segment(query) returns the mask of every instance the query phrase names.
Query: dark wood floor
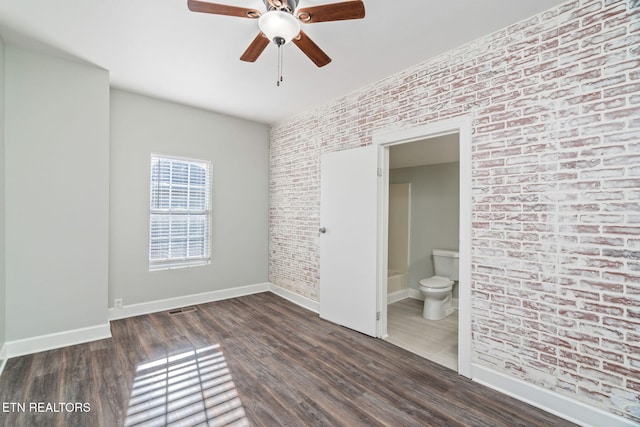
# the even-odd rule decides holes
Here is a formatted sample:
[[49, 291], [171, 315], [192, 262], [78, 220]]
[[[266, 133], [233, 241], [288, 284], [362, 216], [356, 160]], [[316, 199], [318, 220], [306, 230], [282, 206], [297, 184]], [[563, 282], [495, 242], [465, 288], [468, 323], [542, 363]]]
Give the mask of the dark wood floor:
[[[0, 413], [0, 420], [4, 426], [233, 425], [278, 426], [376, 426], [562, 426], [570, 423], [470, 381], [452, 371], [378, 339], [374, 339], [319, 319], [317, 315], [269, 293], [199, 305], [195, 311], [171, 315], [165, 312], [111, 322], [113, 338], [86, 344], [10, 359], [0, 379], [0, 405], [12, 411]], [[7, 403], [25, 405], [9, 407]]]

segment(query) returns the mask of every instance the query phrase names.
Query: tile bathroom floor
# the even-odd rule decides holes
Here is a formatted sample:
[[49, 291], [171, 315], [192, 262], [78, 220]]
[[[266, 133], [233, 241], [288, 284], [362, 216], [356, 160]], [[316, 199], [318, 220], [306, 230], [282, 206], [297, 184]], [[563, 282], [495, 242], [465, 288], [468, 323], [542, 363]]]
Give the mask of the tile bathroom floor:
[[444, 319], [437, 321], [429, 320], [422, 318], [423, 301], [409, 298], [389, 305], [387, 310], [388, 322], [387, 326], [388, 336], [387, 341], [398, 346], [451, 369], [457, 371], [458, 367], [458, 309]]

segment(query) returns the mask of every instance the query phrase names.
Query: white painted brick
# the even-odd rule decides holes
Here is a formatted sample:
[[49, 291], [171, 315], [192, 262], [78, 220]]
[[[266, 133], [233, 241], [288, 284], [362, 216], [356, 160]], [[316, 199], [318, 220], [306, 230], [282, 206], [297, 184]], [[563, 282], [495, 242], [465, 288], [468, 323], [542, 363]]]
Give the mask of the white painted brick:
[[469, 115], [473, 121], [472, 162], [472, 343], [473, 361], [639, 422], [631, 397], [640, 393], [639, 370], [640, 308], [640, 180], [640, 10], [637, 1], [573, 0], [422, 63], [312, 110], [274, 125], [271, 132], [270, 281], [317, 301], [319, 281], [319, 158], [323, 153], [370, 144], [374, 130], [409, 128], [463, 114]]

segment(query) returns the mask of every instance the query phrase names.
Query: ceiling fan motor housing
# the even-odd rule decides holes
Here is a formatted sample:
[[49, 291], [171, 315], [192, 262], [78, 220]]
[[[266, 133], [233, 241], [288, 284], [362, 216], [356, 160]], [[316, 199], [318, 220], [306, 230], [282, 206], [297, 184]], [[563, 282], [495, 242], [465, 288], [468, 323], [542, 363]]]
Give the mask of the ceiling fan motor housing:
[[294, 12], [300, 0], [263, 0], [267, 11], [274, 10], [280, 10], [292, 13]]

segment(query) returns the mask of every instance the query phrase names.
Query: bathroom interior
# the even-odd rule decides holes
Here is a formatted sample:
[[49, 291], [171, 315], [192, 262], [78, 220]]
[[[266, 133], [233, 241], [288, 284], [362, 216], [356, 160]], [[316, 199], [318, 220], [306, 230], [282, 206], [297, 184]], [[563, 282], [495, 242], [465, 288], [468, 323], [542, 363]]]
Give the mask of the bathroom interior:
[[387, 327], [388, 341], [430, 360], [457, 371], [458, 367], [458, 258], [460, 197], [459, 162], [459, 134], [451, 134], [393, 146], [389, 150], [389, 189]]

